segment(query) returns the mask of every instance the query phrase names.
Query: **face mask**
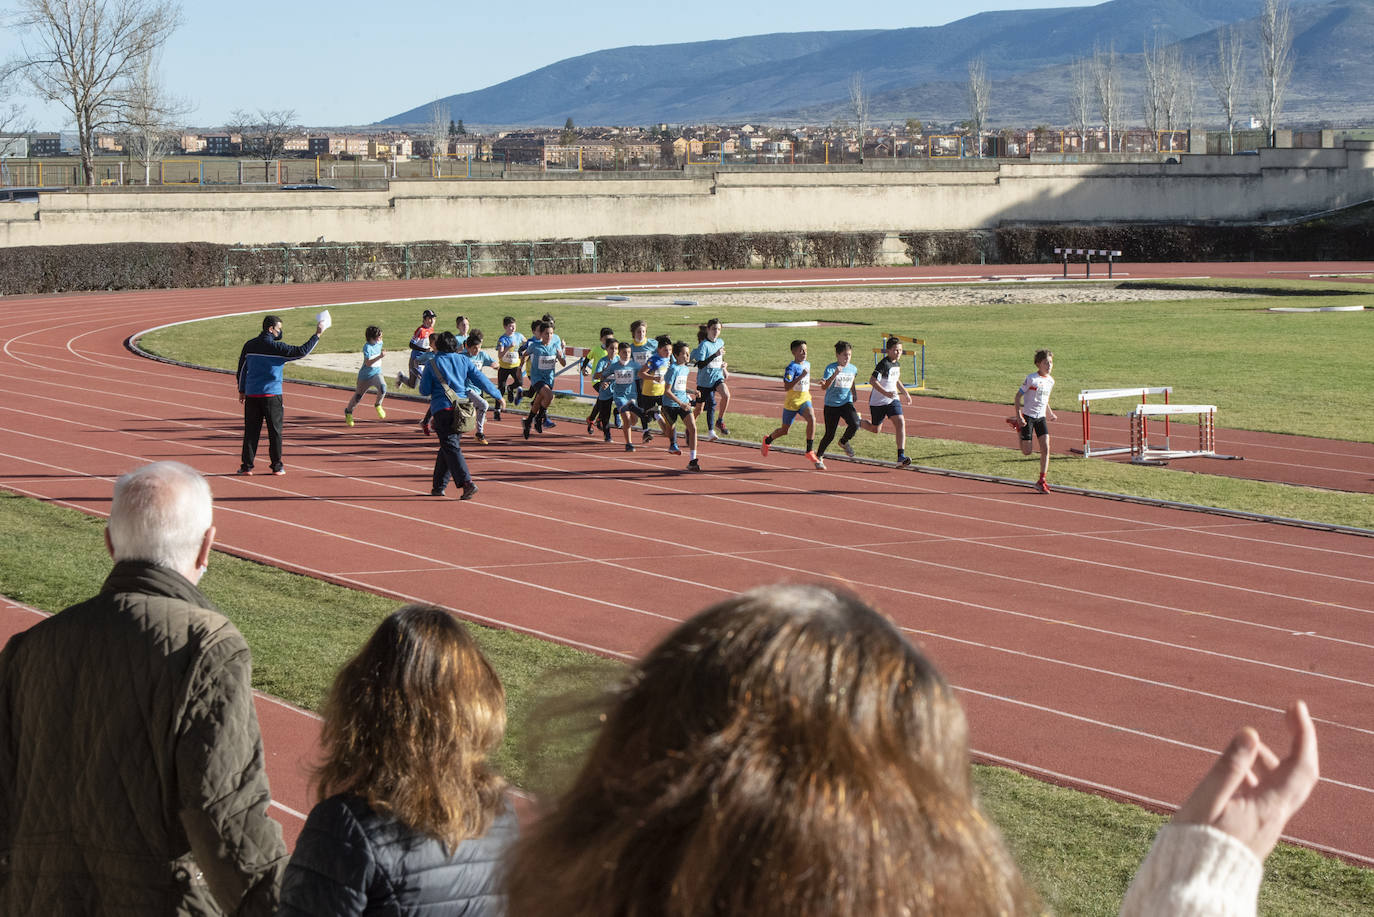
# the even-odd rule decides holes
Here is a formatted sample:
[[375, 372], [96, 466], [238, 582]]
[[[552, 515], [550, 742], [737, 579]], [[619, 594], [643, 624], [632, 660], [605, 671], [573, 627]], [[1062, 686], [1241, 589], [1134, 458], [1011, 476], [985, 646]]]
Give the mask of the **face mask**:
[[278, 329], [272, 333], [272, 337], [274, 341], [280, 341], [282, 338], [282, 330]]

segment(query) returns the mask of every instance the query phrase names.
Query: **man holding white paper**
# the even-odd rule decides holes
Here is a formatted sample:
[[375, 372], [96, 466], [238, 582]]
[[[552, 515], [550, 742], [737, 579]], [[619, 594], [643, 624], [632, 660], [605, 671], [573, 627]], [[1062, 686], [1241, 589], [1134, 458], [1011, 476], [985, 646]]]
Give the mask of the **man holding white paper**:
[[244, 475], [252, 473], [264, 420], [268, 429], [270, 467], [273, 475], [285, 475], [281, 446], [283, 421], [282, 386], [284, 364], [310, 354], [318, 343], [320, 335], [330, 326], [331, 319], [327, 310], [318, 314], [315, 333], [303, 345], [295, 346], [282, 343], [283, 321], [278, 317], [270, 314], [264, 318], [261, 335], [246, 342], [241, 351], [236, 375], [240, 403], [244, 405], [244, 430], [239, 474]]

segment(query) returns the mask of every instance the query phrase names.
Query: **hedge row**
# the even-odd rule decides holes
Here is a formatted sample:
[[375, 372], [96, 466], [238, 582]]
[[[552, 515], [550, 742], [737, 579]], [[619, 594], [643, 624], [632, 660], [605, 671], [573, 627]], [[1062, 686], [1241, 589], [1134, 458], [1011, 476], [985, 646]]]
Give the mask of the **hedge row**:
[[980, 262], [1006, 264], [1046, 263], [1058, 260], [1054, 248], [1110, 249], [1123, 251], [1123, 260], [1142, 262], [1270, 261], [1312, 260], [1317, 261], [1364, 260], [1374, 251], [1374, 226], [1363, 224], [1340, 224], [1319, 220], [1291, 226], [1253, 226], [1134, 224], [1010, 227], [986, 231], [950, 232], [914, 232], [901, 234], [908, 256], [920, 264], [967, 264]]
[[[596, 261], [582, 253], [581, 241], [481, 243], [449, 242], [273, 245], [241, 248], [205, 243], [138, 243], [0, 248], [0, 294], [26, 294], [76, 291], [203, 287], [224, 285], [493, 275], [641, 272], [762, 267], [843, 267], [876, 265], [884, 234], [839, 232], [617, 236], [599, 239]], [[909, 232], [901, 234], [908, 256], [918, 264], [1015, 264], [1055, 262], [1054, 247], [1120, 249], [1129, 261], [1361, 260], [1374, 250], [1374, 226], [1361, 222], [1314, 221], [1294, 226], [1269, 227], [1136, 224], [1010, 227], [984, 231]]]

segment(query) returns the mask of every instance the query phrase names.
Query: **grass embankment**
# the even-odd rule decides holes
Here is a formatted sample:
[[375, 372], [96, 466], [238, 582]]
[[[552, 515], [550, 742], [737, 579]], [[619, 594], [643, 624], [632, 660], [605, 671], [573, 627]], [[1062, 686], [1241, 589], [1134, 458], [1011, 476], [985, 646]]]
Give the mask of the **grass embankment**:
[[[1231, 292], [1254, 292], [1254, 299], [1047, 305], [975, 305], [805, 310], [807, 302], [824, 303], [825, 290], [766, 291], [769, 301], [798, 302], [801, 312], [711, 305], [713, 292], [653, 293], [657, 301], [690, 296], [702, 305], [637, 311], [587, 299], [587, 304], [554, 303], [546, 296], [460, 298], [337, 306], [331, 309], [336, 323], [320, 343], [323, 352], [358, 352], [366, 325], [382, 324], [391, 349], [402, 349], [423, 308], [435, 308], [445, 329], [460, 312], [485, 331], [493, 347], [504, 315], [512, 314], [525, 331], [531, 318], [547, 310], [558, 316], [559, 332], [568, 343], [590, 344], [604, 324], [624, 334], [633, 318], [644, 317], [652, 334], [666, 332], [694, 343], [696, 324], [714, 315], [728, 322], [805, 318], [855, 323], [854, 328], [732, 329], [726, 333], [728, 363], [737, 372], [779, 375], [788, 358], [787, 342], [799, 335], [810, 340], [815, 375], [831, 358], [834, 339], [850, 339], [862, 363], [883, 330], [911, 332], [928, 340], [928, 396], [1007, 402], [1028, 371], [1033, 348], [1047, 344], [1056, 351], [1056, 404], [1061, 413], [1072, 413], [1079, 389], [1135, 385], [1173, 384], [1175, 403], [1217, 403], [1222, 426], [1374, 442], [1367, 396], [1374, 386], [1374, 313], [1275, 314], [1263, 311], [1278, 300], [1287, 307], [1356, 304], [1371, 298], [1369, 291], [1314, 281], [1218, 284]], [[1374, 529], [1374, 497], [1239, 480], [1169, 469], [1146, 468], [1060, 456], [1055, 459], [1050, 478], [1063, 485]], [[232, 368], [242, 342], [261, 326], [258, 316], [240, 316], [168, 328], [142, 339], [153, 352], [196, 364]], [[1014, 449], [979, 446], [957, 441], [913, 438], [910, 453], [917, 464], [1031, 480], [1038, 468]], [[870, 458], [892, 458], [891, 437], [862, 433], [855, 440], [856, 451]], [[291, 377], [352, 385], [351, 374], [287, 364]], [[314, 309], [285, 311], [289, 342], [304, 339], [313, 323]], [[776, 424], [734, 415], [731, 433], [756, 441]], [[1033, 301], [1037, 285], [1004, 288]], [[1129, 399], [1099, 403], [1103, 410], [1126, 411]], [[914, 431], [920, 433], [920, 404], [917, 400]], [[787, 442], [802, 443], [796, 432]]]
[[[975, 778], [987, 810], [1001, 828], [1027, 876], [1053, 912], [1063, 915], [1111, 915], [1117, 912], [1123, 892], [1162, 818], [1135, 807], [1044, 784], [1002, 768], [976, 767]], [[254, 652], [254, 686], [308, 708], [317, 708], [335, 671], [398, 603], [370, 594], [345, 589], [217, 553], [201, 586], [242, 631]], [[97, 592], [110, 566], [102, 540], [103, 520], [0, 491], [0, 593], [54, 613]], [[531, 739], [531, 713], [543, 698], [568, 688], [583, 694], [615, 679], [622, 670], [618, 664], [519, 634], [473, 626], [477, 638], [500, 674], [508, 693], [509, 731], [497, 763], [519, 785], [577, 755], [576, 747], [544, 745]], [[1282, 845], [1270, 858], [1261, 897], [1261, 913], [1304, 915], [1365, 913], [1374, 901], [1374, 873], [1300, 849]]]

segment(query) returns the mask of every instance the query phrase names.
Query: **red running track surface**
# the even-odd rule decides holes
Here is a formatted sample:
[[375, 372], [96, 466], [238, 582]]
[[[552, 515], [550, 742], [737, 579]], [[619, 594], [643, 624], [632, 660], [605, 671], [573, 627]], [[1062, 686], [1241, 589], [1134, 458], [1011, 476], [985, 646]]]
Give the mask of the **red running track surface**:
[[[704, 474], [691, 475], [657, 443], [632, 455], [583, 435], [574, 423], [525, 443], [513, 421], [489, 425], [492, 446], [464, 448], [482, 491], [471, 504], [426, 496], [434, 446], [413, 433], [419, 406], [397, 402], [390, 422], [341, 427], [341, 392], [292, 384], [287, 391], [287, 477], [235, 477], [242, 415], [229, 377], [145, 361], [122, 348], [125, 336], [166, 321], [239, 311], [400, 296], [554, 286], [549, 277], [7, 300], [0, 486], [104, 514], [114, 476], [143, 461], [178, 458], [214, 476], [220, 543], [228, 551], [403, 599], [426, 598], [478, 620], [529, 631], [611, 655], [634, 656], [695, 610], [744, 588], [782, 579], [822, 579], [848, 583], [898, 621], [960, 690], [978, 755], [1053, 779], [1166, 808], [1176, 805], [1241, 722], [1254, 724], [1271, 743], [1284, 744], [1281, 710], [1293, 697], [1307, 698], [1318, 721], [1324, 777], [1308, 805], [1290, 825], [1291, 839], [1374, 864], [1374, 784], [1367, 766], [1374, 749], [1369, 652], [1374, 643], [1374, 539], [1238, 520], [840, 462], [820, 474], [791, 454], [763, 461], [752, 450], [720, 445], [703, 447]], [[679, 288], [701, 286], [701, 275], [649, 278]], [[293, 725], [271, 744], [312, 738]], [[293, 789], [285, 804], [302, 812], [308, 801]], [[308, 751], [268, 752], [297, 763]], [[645, 278], [598, 278], [607, 287]]]

